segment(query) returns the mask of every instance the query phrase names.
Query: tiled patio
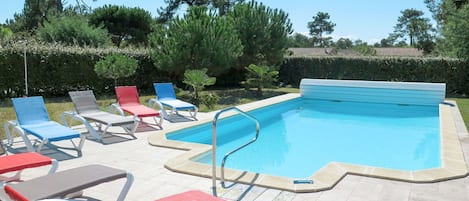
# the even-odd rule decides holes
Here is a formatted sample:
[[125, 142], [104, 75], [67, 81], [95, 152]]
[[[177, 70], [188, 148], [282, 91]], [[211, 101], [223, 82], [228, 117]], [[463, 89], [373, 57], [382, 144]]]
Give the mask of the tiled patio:
[[[84, 146], [82, 157], [76, 158], [76, 151], [60, 152], [54, 149], [45, 148], [41, 153], [59, 159], [59, 171], [89, 164], [102, 164], [130, 171], [134, 175], [135, 180], [126, 200], [132, 201], [151, 200], [184, 191], [198, 189], [211, 194], [211, 179], [171, 172], [164, 167], [166, 161], [183, 153], [184, 151], [158, 147], [150, 146], [147, 139], [151, 135], [162, 135], [167, 130], [187, 124], [187, 122], [172, 123], [165, 121], [163, 125], [164, 130], [159, 130], [149, 125], [140, 125], [136, 140], [125, 140], [117, 143], [121, 138], [115, 137], [105, 139], [103, 144], [88, 139]], [[245, 185], [236, 185], [229, 189], [218, 188], [218, 196], [228, 200], [250, 200], [261, 201], [274, 200], [301, 201], [305, 200], [318, 201], [385, 201], [389, 200], [404, 201], [408, 200], [417, 201], [460, 201], [469, 200], [469, 177], [442, 182], [422, 184], [395, 181], [351, 175], [347, 175], [331, 190], [312, 193], [295, 194], [290, 192]], [[123, 180], [102, 184], [84, 191], [85, 200], [115, 200], [124, 183]], [[459, 136], [466, 161], [469, 161], [469, 136], [458, 111], [453, 109]], [[23, 176], [24, 180], [47, 173], [48, 168], [37, 168], [24, 171]], [[199, 120], [214, 118], [214, 113], [199, 113]], [[9, 151], [24, 151], [22, 143], [18, 143]], [[145, 122], [151, 123], [153, 119], [147, 118]], [[69, 146], [69, 142], [64, 142], [63, 146]], [[123, 132], [118, 128], [115, 132]]]

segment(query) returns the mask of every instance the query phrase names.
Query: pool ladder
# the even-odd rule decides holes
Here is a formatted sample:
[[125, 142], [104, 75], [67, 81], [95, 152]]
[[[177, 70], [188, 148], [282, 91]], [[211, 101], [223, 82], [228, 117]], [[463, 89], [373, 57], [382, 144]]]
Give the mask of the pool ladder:
[[249, 114], [243, 111], [236, 107], [228, 107], [230, 108], [223, 109], [218, 112], [215, 116], [212, 123], [212, 187], [213, 195], [216, 196], [216, 159], [217, 137], [216, 132], [217, 126], [217, 122], [219, 118], [219, 116], [223, 113], [231, 110], [235, 110], [236, 111], [245, 117], [255, 122], [256, 124], [256, 133], [253, 139], [239, 147], [231, 151], [226, 154], [225, 155], [222, 161], [221, 168], [221, 184], [223, 188], [225, 188], [224, 169], [225, 163], [228, 157], [232, 154], [247, 146], [252, 143], [256, 141], [259, 135], [260, 127], [259, 121], [256, 118]]

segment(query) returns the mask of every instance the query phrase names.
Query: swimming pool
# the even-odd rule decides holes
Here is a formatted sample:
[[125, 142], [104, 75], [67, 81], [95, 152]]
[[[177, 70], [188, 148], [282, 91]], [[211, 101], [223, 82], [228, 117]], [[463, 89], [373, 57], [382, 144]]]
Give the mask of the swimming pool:
[[[438, 106], [423, 106], [369, 103], [315, 100], [297, 98], [292, 100], [248, 112], [260, 121], [261, 131], [258, 140], [254, 143], [234, 154], [227, 160], [226, 167], [253, 172], [296, 178], [306, 178], [332, 161], [410, 171], [441, 167]], [[249, 141], [255, 134], [255, 123], [241, 116], [236, 116], [219, 121], [217, 131], [218, 138], [217, 161], [220, 166], [223, 155]], [[210, 144], [212, 139], [211, 123], [166, 134], [168, 139], [197, 143]], [[212, 156], [208, 153], [194, 161], [210, 164]]]
[[[304, 94], [288, 94], [240, 106], [241, 110], [248, 111], [262, 121], [260, 138], [244, 150], [245, 154], [235, 153], [227, 160], [226, 179], [238, 182], [297, 192], [309, 192], [330, 189], [346, 175], [351, 174], [413, 182], [433, 182], [466, 176], [468, 173], [454, 124], [453, 113], [458, 108], [450, 104], [434, 104], [435, 100], [424, 98], [429, 104], [417, 105], [393, 99], [391, 103], [382, 103], [379, 97], [368, 94], [376, 100], [367, 103], [335, 98], [328, 100], [305, 98]], [[149, 138], [150, 145], [175, 148], [188, 151], [168, 161], [164, 166], [172, 171], [207, 177], [211, 177], [210, 157], [211, 151], [211, 118], [185, 125], [180, 128], [167, 131], [166, 135], [154, 135]], [[223, 158], [223, 152], [247, 141], [253, 137], [254, 123], [244, 122], [235, 115], [227, 117], [219, 122], [218, 139], [218, 156]], [[298, 184], [293, 181], [298, 178], [312, 179], [314, 184]], [[330, 96], [332, 90], [328, 87], [325, 93], [319, 93], [324, 96]], [[401, 93], [386, 93], [401, 97]], [[234, 131], [234, 135], [224, 131], [223, 130]], [[415, 97], [415, 93], [404, 92]], [[308, 125], [302, 128], [298, 125]], [[331, 122], [340, 124], [335, 126]], [[293, 130], [289, 134], [286, 130]], [[294, 165], [287, 167], [289, 163]]]

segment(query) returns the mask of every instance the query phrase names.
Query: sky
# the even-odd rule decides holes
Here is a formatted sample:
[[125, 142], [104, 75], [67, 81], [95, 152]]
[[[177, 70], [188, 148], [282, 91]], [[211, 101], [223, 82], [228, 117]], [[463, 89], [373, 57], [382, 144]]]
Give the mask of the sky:
[[[431, 19], [431, 14], [426, 7], [422, 0], [256, 0], [272, 8], [276, 8], [281, 9], [287, 13], [293, 25], [294, 32], [301, 33], [308, 35], [307, 23], [313, 20], [312, 17], [319, 12], [327, 12], [331, 16], [330, 21], [336, 24], [335, 29], [331, 36], [336, 40], [340, 38], [348, 38], [353, 41], [358, 39], [372, 44], [379, 41], [392, 33], [402, 10], [413, 8], [424, 12], [426, 17]], [[164, 0], [98, 0], [94, 2], [91, 0], [84, 0], [91, 8], [96, 8], [106, 4], [123, 5], [129, 7], [139, 7], [149, 11], [155, 18], [157, 15], [157, 9], [165, 5]], [[25, 2], [21, 0], [2, 0], [2, 6], [0, 6], [0, 23], [4, 23], [8, 19], [13, 19], [13, 14], [21, 12]], [[66, 2], [73, 4], [76, 0], [67, 0]]]

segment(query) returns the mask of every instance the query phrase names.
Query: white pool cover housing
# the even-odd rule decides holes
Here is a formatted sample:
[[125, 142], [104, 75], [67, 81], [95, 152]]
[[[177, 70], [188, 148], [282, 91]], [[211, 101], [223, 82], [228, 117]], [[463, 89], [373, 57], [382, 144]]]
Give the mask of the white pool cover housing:
[[437, 105], [444, 102], [446, 85], [445, 83], [402, 82], [374, 81], [344, 80], [314, 79], [302, 79], [300, 85], [300, 91], [303, 98], [314, 99], [338, 101], [356, 101], [361, 102], [384, 103], [415, 105]]

